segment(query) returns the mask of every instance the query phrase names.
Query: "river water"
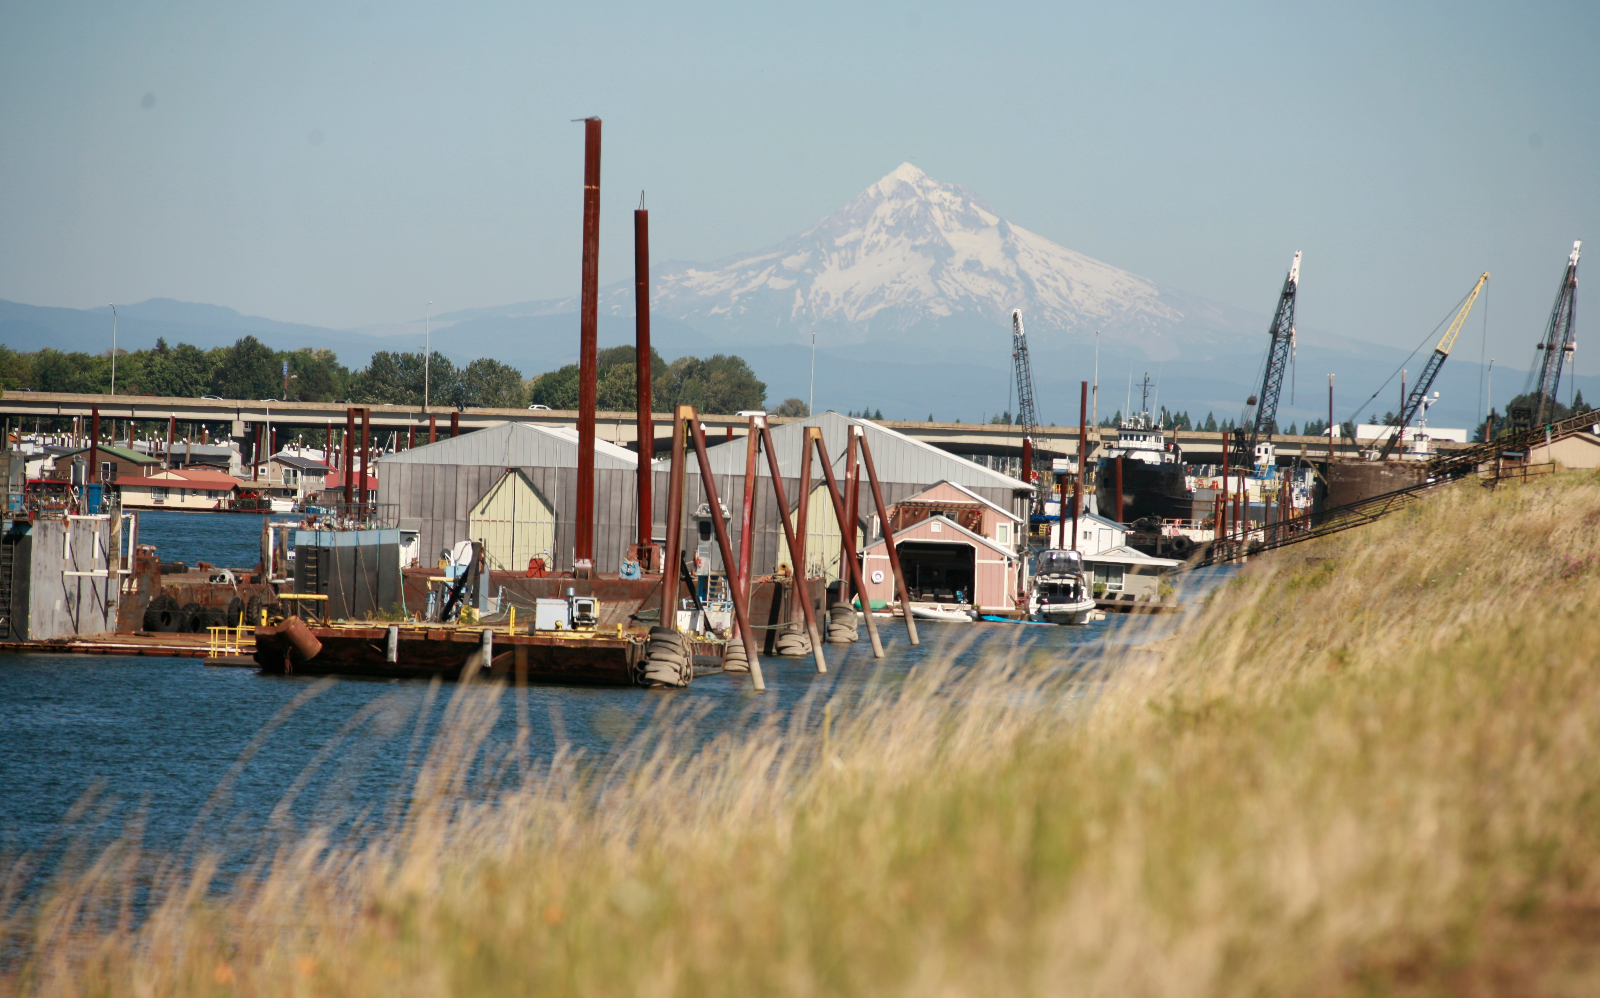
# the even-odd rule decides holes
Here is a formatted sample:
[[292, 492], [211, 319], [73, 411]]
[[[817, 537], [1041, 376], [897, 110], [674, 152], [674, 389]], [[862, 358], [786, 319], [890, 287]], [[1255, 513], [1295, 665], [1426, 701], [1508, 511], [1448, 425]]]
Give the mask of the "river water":
[[[243, 856], [258, 848], [270, 816], [297, 780], [307, 780], [279, 832], [321, 825], [338, 829], [360, 813], [381, 813], [410, 787], [414, 738], [424, 747], [454, 688], [415, 680], [336, 680], [260, 675], [252, 669], [207, 667], [198, 659], [0, 654], [0, 853], [51, 853], [73, 835], [94, 844], [119, 835], [130, 818], [142, 821], [145, 844], [160, 851], [197, 843], [224, 855]], [[755, 693], [746, 675], [709, 674], [680, 691], [540, 686], [524, 693], [533, 757], [546, 757], [562, 742], [598, 758], [620, 746], [663, 705], [686, 706], [699, 713], [693, 732], [700, 740], [787, 714], [807, 697], [852, 699], [874, 681], [894, 683], [932, 656], [958, 654], [962, 663], [1015, 650], [1056, 660], [1096, 658], [1107, 648], [1148, 639], [1173, 627], [1178, 619], [1113, 617], [1080, 627], [1007, 623], [921, 624], [922, 646], [910, 646], [902, 622], [881, 621], [887, 656], [875, 662], [865, 632], [854, 646], [828, 646], [829, 674], [818, 676], [810, 660], [765, 659], [766, 693]], [[159, 544], [162, 559], [253, 565], [259, 518], [163, 512], [142, 518], [141, 541]], [[234, 779], [226, 799], [198, 826], [209, 799], [258, 735], [262, 743]], [[515, 697], [508, 695], [490, 741], [507, 747], [517, 734]], [[1185, 595], [1194, 600], [1230, 573], [1224, 570], [1193, 579]], [[67, 821], [76, 804], [93, 793], [99, 804]], [[270, 725], [292, 700], [311, 695], [276, 727]]]

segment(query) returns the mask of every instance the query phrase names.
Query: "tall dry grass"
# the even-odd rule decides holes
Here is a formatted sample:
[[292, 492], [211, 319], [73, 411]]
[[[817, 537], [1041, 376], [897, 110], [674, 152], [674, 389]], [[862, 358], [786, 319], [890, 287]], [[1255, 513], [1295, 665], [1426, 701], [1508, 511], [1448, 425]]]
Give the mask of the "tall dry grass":
[[205, 874], [167, 874], [160, 905], [139, 925], [121, 914], [130, 859], [113, 849], [10, 930], [27, 958], [4, 984], [9, 991], [52, 995], [969, 994], [1179, 995], [1288, 994], [1591, 994], [1600, 989], [1600, 684], [1593, 671], [1600, 634], [1600, 482], [1583, 474], [1490, 492], [1468, 483], [1377, 525], [1259, 559], [1178, 634], [1087, 677], [1019, 655], [963, 670], [947, 666], [880, 689], [843, 713], [813, 702], [789, 720], [694, 751], [670, 713], [608, 767], [563, 755], [505, 771], [502, 791], [474, 799], [464, 782], [500, 701], [492, 687], [456, 688], [448, 731], [421, 769], [413, 805], [393, 831], [352, 852], [312, 836], [282, 847], [226, 894], [211, 897]]

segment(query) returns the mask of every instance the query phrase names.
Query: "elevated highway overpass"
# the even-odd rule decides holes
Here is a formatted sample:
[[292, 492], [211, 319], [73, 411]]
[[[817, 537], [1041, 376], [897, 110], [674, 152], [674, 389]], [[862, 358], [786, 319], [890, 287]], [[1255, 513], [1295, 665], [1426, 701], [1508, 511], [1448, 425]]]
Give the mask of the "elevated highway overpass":
[[[293, 430], [344, 426], [350, 404], [264, 400], [236, 400], [7, 391], [0, 398], [0, 415], [25, 432], [37, 425], [59, 431], [68, 428], [73, 417], [88, 417], [96, 407], [102, 420], [131, 420], [160, 435], [150, 424], [164, 425], [176, 417], [180, 435], [196, 433], [202, 424], [215, 436], [229, 436], [246, 443], [260, 424]], [[453, 416], [462, 434], [511, 421], [576, 427], [576, 411], [370, 404], [372, 431], [379, 444], [388, 445], [390, 433], [403, 448], [415, 426], [419, 443], [425, 441], [431, 417], [440, 438], [450, 435]], [[983, 459], [1021, 458], [1021, 437], [1015, 425], [884, 420], [882, 424], [951, 453]], [[1220, 432], [1181, 431], [1175, 436], [1190, 464], [1221, 464], [1223, 445]], [[634, 412], [599, 412], [597, 433], [601, 439], [632, 449], [636, 443]], [[1077, 455], [1077, 427], [1040, 427], [1035, 444], [1045, 457], [1072, 457]], [[1324, 459], [1328, 451], [1325, 437], [1278, 436], [1280, 462], [1303, 455], [1313, 461]], [[744, 436], [747, 419], [729, 415], [701, 415], [711, 441]], [[670, 450], [670, 412], [655, 414], [657, 426], [653, 449], [658, 453]], [[1117, 430], [1089, 428], [1090, 454], [1117, 441]], [[1358, 448], [1348, 441], [1336, 441], [1337, 457], [1356, 458]], [[1470, 445], [1439, 443], [1439, 451], [1446, 452]], [[791, 421], [784, 417], [769, 417], [773, 424]]]

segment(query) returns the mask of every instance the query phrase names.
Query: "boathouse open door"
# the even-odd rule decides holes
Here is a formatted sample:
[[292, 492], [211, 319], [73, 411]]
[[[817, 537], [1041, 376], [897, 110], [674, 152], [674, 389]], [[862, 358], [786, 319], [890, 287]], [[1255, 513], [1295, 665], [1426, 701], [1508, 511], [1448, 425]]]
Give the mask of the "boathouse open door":
[[976, 549], [971, 544], [931, 542], [903, 541], [896, 545], [907, 585], [915, 599], [932, 602], [962, 602], [976, 605], [975, 586]]
[[[822, 483], [814, 489], [809, 499], [805, 547], [807, 558], [806, 578], [814, 578], [820, 575], [830, 583], [841, 578], [841, 533], [826, 483]], [[793, 566], [793, 559], [785, 538], [780, 535], [778, 542], [780, 563]], [[864, 541], [864, 535], [858, 524], [856, 531], [856, 550], [860, 552]], [[798, 506], [790, 512], [797, 513]]]
[[472, 510], [469, 519], [470, 539], [483, 543], [489, 567], [500, 571], [521, 571], [527, 569], [531, 557], [544, 556], [548, 568], [552, 565], [551, 557], [555, 547], [555, 516], [553, 508], [521, 471], [509, 468]]

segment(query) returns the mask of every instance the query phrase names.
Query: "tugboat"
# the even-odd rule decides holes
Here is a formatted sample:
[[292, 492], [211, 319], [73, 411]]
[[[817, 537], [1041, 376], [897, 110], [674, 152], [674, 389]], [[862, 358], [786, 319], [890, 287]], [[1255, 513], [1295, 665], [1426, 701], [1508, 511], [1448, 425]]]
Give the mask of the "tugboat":
[[[1147, 518], [1162, 520], [1190, 520], [1193, 512], [1193, 494], [1189, 488], [1182, 450], [1175, 441], [1168, 441], [1160, 420], [1153, 420], [1148, 409], [1150, 382], [1147, 374], [1143, 383], [1143, 400], [1140, 412], [1120, 421], [1117, 442], [1099, 459], [1096, 494], [1099, 509], [1117, 522], [1130, 523]], [[1118, 491], [1117, 463], [1121, 461], [1121, 509], [1117, 509]]]
[[1082, 556], [1077, 550], [1051, 549], [1041, 553], [1035, 562], [1034, 581], [1029, 603], [1030, 618], [1061, 624], [1082, 624], [1087, 622], [1096, 604], [1084, 573]]

